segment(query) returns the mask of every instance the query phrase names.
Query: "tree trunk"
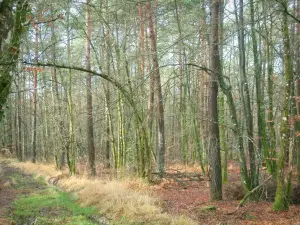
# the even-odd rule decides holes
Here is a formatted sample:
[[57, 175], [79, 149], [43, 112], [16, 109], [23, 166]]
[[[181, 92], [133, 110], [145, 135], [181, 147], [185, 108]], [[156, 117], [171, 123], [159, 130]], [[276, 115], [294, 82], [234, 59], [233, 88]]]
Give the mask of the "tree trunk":
[[151, 47], [153, 66], [154, 67], [153, 71], [154, 75], [156, 92], [157, 96], [156, 101], [157, 99], [157, 120], [158, 132], [157, 136], [158, 146], [158, 170], [161, 175], [163, 175], [164, 171], [165, 161], [165, 142], [164, 111], [163, 98], [161, 85], [159, 67], [156, 43], [157, 45], [156, 38], [156, 34], [154, 28], [154, 24], [152, 16], [151, 6], [151, 2], [147, 2], [147, 9], [149, 25], [150, 35]]
[[[261, 63], [259, 59], [258, 51], [258, 47], [255, 28], [255, 24], [254, 5], [253, 0], [250, 0], [251, 20], [251, 27], [252, 43], [253, 47], [254, 67], [255, 76], [256, 88], [256, 92], [257, 114], [257, 120], [258, 138], [257, 145], [258, 147], [258, 151], [259, 155], [263, 155], [264, 158], [268, 161], [270, 161], [269, 152], [266, 142], [266, 131], [265, 126], [266, 128], [265, 119], [265, 108], [263, 102], [264, 97], [261, 85], [261, 77], [262, 73], [261, 68]], [[267, 163], [268, 166], [271, 163]]]
[[219, 0], [211, 0], [211, 37], [210, 56], [210, 60], [212, 73], [209, 77], [209, 87], [210, 91], [209, 100], [209, 113], [210, 117], [209, 130], [210, 145], [209, 150], [210, 174], [211, 181], [210, 182], [210, 196], [211, 200], [222, 200], [222, 173], [221, 168], [220, 145], [219, 133], [218, 114], [218, 84], [217, 80], [221, 73], [221, 69], [219, 47], [219, 33], [220, 11], [220, 4]]
[[[297, 114], [297, 118], [295, 123], [296, 129], [295, 134], [296, 132], [296, 141], [297, 161], [297, 183], [300, 184], [300, 118], [300, 77], [299, 79], [300, 73], [300, 41], [299, 43], [300, 35], [300, 23], [297, 23], [296, 28], [296, 40], [298, 40], [297, 44], [296, 57], [297, 60], [296, 65], [297, 65], [296, 70], [296, 74], [298, 74], [298, 76], [296, 82], [296, 102]], [[300, 0], [297, 0], [297, 11], [298, 19], [300, 16]]]
[[[286, 171], [287, 166], [286, 161], [287, 152], [289, 148], [289, 104], [291, 100], [291, 90], [293, 83], [293, 75], [290, 52], [289, 33], [288, 27], [287, 14], [283, 11], [282, 32], [284, 44], [284, 68], [285, 80], [286, 84], [285, 87], [283, 108], [281, 126], [280, 149], [279, 156], [277, 176], [277, 187], [276, 192], [275, 201], [273, 205], [274, 210], [287, 210], [289, 207], [289, 184], [290, 180], [286, 181], [287, 176]], [[283, 9], [288, 7], [288, 0], [283, 0], [282, 5]]]
[[[274, 88], [273, 79], [273, 51], [271, 46], [272, 44], [272, 19], [270, 22], [270, 28], [268, 32], [267, 24], [267, 20], [265, 19], [264, 18], [264, 23], [265, 29], [267, 32], [266, 38], [267, 46], [267, 80], [268, 98], [269, 100], [268, 105], [267, 116], [268, 140], [268, 152], [267, 154], [270, 160], [266, 160], [267, 167], [269, 173], [273, 174], [274, 177], [276, 177], [276, 143], [275, 120], [274, 122], [273, 105]], [[266, 11], [268, 5], [268, 1], [265, 0], [263, 3], [263, 10]]]
[[[183, 79], [187, 76], [184, 76], [185, 68], [184, 62], [185, 58], [185, 51], [182, 33], [181, 20], [181, 9], [180, 5], [178, 8], [177, 0], [174, 0], [176, 13], [176, 18], [179, 35], [179, 48], [178, 50], [179, 54], [178, 58], [179, 70], [179, 118], [180, 117], [178, 125], [178, 131], [180, 139], [180, 151], [184, 164], [188, 164], [188, 144], [187, 146], [188, 141], [186, 132], [187, 122], [186, 115], [187, 85], [187, 79]], [[185, 75], [187, 75], [186, 72]]]
[[223, 152], [222, 171], [222, 181], [223, 183], [227, 183], [228, 181], [228, 153], [227, 142], [225, 124], [225, 114], [226, 116], [225, 109], [225, 96], [223, 95], [222, 94], [219, 98], [219, 121], [220, 139], [220, 147], [222, 152]]
[[[227, 137], [227, 133], [225, 123], [226, 114], [225, 105], [225, 95], [221, 94], [219, 98], [219, 120], [220, 140], [220, 147], [223, 152], [222, 168], [222, 183], [227, 183], [228, 181], [228, 156]], [[220, 67], [221, 67], [220, 71], [223, 75], [224, 72], [223, 67], [224, 62], [223, 55], [223, 48], [224, 42], [223, 38], [224, 24], [224, 12], [225, 8], [224, 4], [224, 0], [220, 0], [220, 20], [219, 24], [220, 24], [219, 30], [220, 34], [220, 47], [221, 49], [219, 50], [220, 54]], [[229, 75], [230, 73], [230, 67], [229, 69]]]
[[[89, 163], [89, 167], [91, 175], [94, 176], [96, 175], [95, 158], [95, 154], [94, 135], [93, 118], [92, 111], [93, 113], [93, 108], [92, 103], [93, 105], [92, 96], [92, 82], [91, 75], [88, 71], [86, 75], [87, 95], [87, 106], [86, 104], [87, 110], [87, 135]], [[91, 49], [91, 13], [90, 0], [87, 0], [86, 7], [86, 68], [87, 70], [91, 70], [91, 55], [90, 57]]]
[[[74, 127], [75, 123], [74, 118], [73, 108], [72, 83], [72, 73], [71, 69], [68, 69], [68, 89], [67, 93], [68, 105], [68, 113], [69, 133], [69, 137], [67, 150], [66, 154], [67, 156], [67, 161], [69, 169], [70, 174], [72, 175], [76, 173], [76, 169], [77, 151], [75, 145], [75, 132]], [[70, 1], [68, 2], [67, 21], [67, 61], [70, 66], [71, 63], [71, 47], [70, 26], [69, 22], [70, 14]]]
[[258, 183], [257, 171], [256, 166], [256, 158], [254, 150], [253, 139], [253, 122], [251, 106], [249, 87], [245, 67], [245, 53], [244, 20], [244, 16], [243, 9], [244, 7], [243, 0], [239, 0], [239, 13], [237, 7], [236, 0], [235, 1], [235, 11], [236, 21], [238, 29], [238, 33], [239, 55], [239, 67], [240, 79], [241, 85], [240, 83], [242, 102], [243, 106], [244, 114], [246, 118], [246, 123], [248, 139], [248, 149], [250, 160], [250, 189], [256, 187]]
[[[32, 162], [34, 163], [36, 162], [37, 152], [36, 146], [37, 138], [37, 70], [34, 70], [34, 76], [33, 83], [34, 87], [33, 100], [33, 126], [32, 131], [33, 129], [32, 148]], [[38, 33], [39, 29], [38, 24], [35, 24], [35, 54], [34, 61], [36, 65], [38, 62]]]

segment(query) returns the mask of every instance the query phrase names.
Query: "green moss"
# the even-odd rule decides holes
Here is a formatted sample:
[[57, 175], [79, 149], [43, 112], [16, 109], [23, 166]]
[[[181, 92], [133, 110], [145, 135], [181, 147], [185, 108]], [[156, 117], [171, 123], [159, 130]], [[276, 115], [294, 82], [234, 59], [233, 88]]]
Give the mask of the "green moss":
[[22, 196], [14, 202], [13, 206], [14, 210], [13, 212], [13, 216], [16, 221], [21, 222], [30, 220], [30, 218], [34, 218], [36, 222], [35, 224], [85, 224], [87, 225], [94, 224], [87, 218], [91, 215], [96, 213], [96, 209], [91, 207], [80, 207], [75, 201], [76, 199], [68, 194], [61, 192], [54, 188], [48, 188], [47, 190], [34, 194], [27, 196]]
[[245, 217], [245, 219], [248, 219], [253, 220], [258, 218], [256, 216], [249, 213], [247, 213]]
[[275, 199], [273, 206], [273, 208], [275, 211], [279, 211], [288, 210], [289, 208], [289, 201], [286, 194], [287, 194], [287, 188], [281, 184], [284, 182], [277, 182], [277, 187]]

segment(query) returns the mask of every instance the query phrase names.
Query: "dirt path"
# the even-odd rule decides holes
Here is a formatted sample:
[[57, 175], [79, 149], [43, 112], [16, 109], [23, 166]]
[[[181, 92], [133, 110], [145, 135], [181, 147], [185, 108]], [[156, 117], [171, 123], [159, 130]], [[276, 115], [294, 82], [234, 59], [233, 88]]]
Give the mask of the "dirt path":
[[76, 203], [73, 197], [66, 193], [62, 192], [55, 187], [48, 185], [44, 178], [40, 177], [34, 177], [25, 173], [18, 169], [13, 167], [8, 160], [0, 159], [0, 225], [16, 225], [33, 224], [37, 225], [72, 224], [83, 224], [88, 225], [103, 224], [95, 221], [94, 217], [98, 215], [94, 208], [82, 208]]
[[[41, 185], [38, 187], [36, 183], [32, 177], [24, 174], [19, 170], [8, 165], [10, 161], [0, 160], [0, 224], [3, 225], [9, 224], [13, 224], [13, 220], [10, 217], [11, 207], [14, 200], [17, 199], [18, 195], [23, 194], [29, 194], [34, 192], [37, 187], [41, 189], [46, 187]], [[26, 188], [21, 188], [17, 183], [16, 179], [16, 175], [19, 175], [25, 178], [26, 184], [24, 183], [24, 187], [26, 185]]]

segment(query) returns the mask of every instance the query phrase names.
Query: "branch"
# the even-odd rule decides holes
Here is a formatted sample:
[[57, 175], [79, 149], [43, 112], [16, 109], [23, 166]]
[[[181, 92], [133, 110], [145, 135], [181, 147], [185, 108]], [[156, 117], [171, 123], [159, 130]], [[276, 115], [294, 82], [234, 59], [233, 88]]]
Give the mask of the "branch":
[[227, 213], [225, 214], [227, 215], [231, 215], [238, 211], [241, 207], [243, 207], [244, 204], [247, 199], [258, 190], [268, 181], [273, 177], [271, 176], [270, 176], [265, 180], [264, 180], [261, 184], [254, 188], [246, 194], [240, 202], [238, 206], [234, 211]]
[[198, 68], [199, 70], [203, 70], [204, 71], [209, 75], [211, 75], [212, 72], [213, 74], [213, 70], [210, 69], [206, 67], [197, 65], [198, 64], [191, 63], [187, 63], [183, 64], [167, 64], [159, 67], [162, 68], [170, 66], [182, 66], [180, 65], [192, 66]]
[[55, 20], [63, 19], [63, 16], [61, 15], [59, 15], [55, 18], [53, 18], [48, 20], [44, 20], [34, 21], [34, 18], [36, 17], [31, 18], [27, 23], [23, 24], [23, 26], [29, 26], [30, 24], [33, 25], [45, 24], [53, 22], [57, 21]]
[[95, 76], [98, 76], [111, 83], [117, 88], [124, 94], [128, 96], [129, 93], [127, 91], [117, 80], [112, 77], [107, 75], [107, 74], [97, 72], [92, 70], [88, 70], [84, 68], [75, 66], [71, 66], [62, 64], [46, 63], [33, 63], [25, 61], [23, 61], [23, 64], [28, 65], [35, 66], [50, 67], [54, 67], [64, 69], [68, 69], [80, 71], [88, 73], [90, 73]]
[[287, 7], [285, 7], [285, 6], [281, 1], [277, 0], [274, 0], [279, 3], [280, 3], [284, 10], [282, 11], [292, 18], [297, 22], [300, 23], [300, 19], [299, 19], [289, 12]]

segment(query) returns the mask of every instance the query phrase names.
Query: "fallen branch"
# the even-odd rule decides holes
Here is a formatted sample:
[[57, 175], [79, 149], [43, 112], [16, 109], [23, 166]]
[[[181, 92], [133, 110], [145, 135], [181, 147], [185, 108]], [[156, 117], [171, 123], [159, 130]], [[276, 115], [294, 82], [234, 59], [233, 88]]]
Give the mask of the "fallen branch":
[[231, 215], [238, 211], [240, 208], [244, 206], [246, 200], [253, 194], [258, 190], [268, 181], [273, 177], [271, 176], [270, 176], [265, 180], [261, 183], [261, 184], [254, 188], [246, 194], [240, 202], [238, 206], [234, 211], [226, 213], [225, 215]]

